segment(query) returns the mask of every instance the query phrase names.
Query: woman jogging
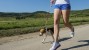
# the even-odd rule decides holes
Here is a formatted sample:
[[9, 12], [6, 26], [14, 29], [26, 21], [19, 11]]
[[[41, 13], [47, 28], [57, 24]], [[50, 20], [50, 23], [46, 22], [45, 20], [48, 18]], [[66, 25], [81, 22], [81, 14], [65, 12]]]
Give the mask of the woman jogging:
[[74, 28], [71, 24], [70, 22], [69, 24], [69, 17], [71, 8], [70, 3], [70, 1], [68, 0], [51, 0], [51, 4], [55, 4], [54, 7], [54, 39], [55, 41], [53, 43], [51, 48], [49, 49], [51, 50], [55, 50], [59, 47], [61, 46], [59, 42], [58, 43], [59, 38], [58, 40], [59, 34], [59, 26], [61, 25], [59, 25], [61, 14], [64, 22], [64, 25], [70, 29], [71, 30], [70, 35], [72, 38], [74, 35]]

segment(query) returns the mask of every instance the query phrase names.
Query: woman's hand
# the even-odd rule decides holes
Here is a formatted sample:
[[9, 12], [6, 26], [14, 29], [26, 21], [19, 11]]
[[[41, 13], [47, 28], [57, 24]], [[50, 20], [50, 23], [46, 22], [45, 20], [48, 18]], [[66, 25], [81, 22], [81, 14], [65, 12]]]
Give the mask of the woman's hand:
[[55, 0], [50, 0], [51, 4], [54, 4], [55, 2]]

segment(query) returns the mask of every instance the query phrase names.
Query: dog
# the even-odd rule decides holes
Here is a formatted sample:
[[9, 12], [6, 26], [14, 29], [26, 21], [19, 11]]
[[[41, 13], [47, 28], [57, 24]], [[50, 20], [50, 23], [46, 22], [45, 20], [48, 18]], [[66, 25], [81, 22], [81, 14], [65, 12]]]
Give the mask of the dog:
[[42, 43], [45, 43], [45, 41], [47, 37], [47, 36], [49, 33], [52, 37], [53, 41], [52, 42], [54, 41], [54, 35], [53, 37], [54, 32], [54, 28], [41, 28], [40, 31], [39, 37], [40, 36], [46, 35], [45, 36], [42, 41]]

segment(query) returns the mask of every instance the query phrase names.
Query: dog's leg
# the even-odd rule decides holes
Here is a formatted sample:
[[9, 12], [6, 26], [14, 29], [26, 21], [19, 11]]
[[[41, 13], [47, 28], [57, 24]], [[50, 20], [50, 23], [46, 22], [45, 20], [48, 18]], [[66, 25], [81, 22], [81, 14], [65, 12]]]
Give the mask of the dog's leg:
[[53, 38], [52, 44], [54, 41], [54, 37], [52, 33], [51, 36], [52, 34], [52, 40]]
[[51, 32], [50, 30], [53, 41], [51, 43], [55, 42], [54, 41], [54, 38], [52, 30]]
[[43, 40], [42, 43], [44, 43], [44, 41], [45, 41], [47, 37], [47, 33], [46, 32]]

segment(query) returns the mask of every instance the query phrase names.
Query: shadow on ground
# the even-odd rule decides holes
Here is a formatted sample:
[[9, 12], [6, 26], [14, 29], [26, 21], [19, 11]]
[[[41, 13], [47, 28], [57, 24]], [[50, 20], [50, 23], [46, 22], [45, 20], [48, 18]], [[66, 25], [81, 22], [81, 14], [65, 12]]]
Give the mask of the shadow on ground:
[[71, 39], [71, 37], [67, 37], [60, 39], [59, 42], [65, 41]]
[[81, 40], [77, 42], [86, 42], [86, 44], [76, 45], [78, 46], [74, 46], [67, 48], [61, 50], [67, 50], [77, 48], [87, 46], [89, 46], [89, 40]]
[[[71, 39], [71, 37], [67, 37], [63, 38], [57, 41], [61, 42], [64, 41]], [[53, 41], [47, 41], [49, 42], [44, 42], [43, 44], [47, 43], [51, 43], [52, 45]]]

